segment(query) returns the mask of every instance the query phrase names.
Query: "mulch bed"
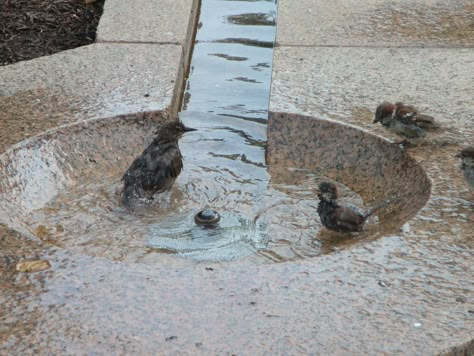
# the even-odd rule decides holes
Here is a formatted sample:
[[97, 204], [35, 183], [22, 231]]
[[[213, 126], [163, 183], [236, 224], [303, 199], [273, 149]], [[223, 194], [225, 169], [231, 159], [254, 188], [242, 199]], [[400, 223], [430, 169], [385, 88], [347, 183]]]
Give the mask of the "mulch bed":
[[104, 0], [0, 0], [0, 65], [8, 65], [19, 61], [26, 60], [93, 43], [95, 39], [97, 26], [103, 9]]

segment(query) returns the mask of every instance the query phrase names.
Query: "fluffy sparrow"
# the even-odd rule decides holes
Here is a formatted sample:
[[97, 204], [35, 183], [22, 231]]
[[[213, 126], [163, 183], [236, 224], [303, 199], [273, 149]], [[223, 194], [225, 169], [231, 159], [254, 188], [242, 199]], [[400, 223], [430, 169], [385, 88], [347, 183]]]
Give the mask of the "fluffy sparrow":
[[128, 206], [140, 199], [147, 199], [151, 200], [153, 195], [170, 189], [183, 168], [182, 156], [178, 145], [178, 141], [184, 133], [191, 131], [195, 131], [196, 129], [186, 127], [180, 120], [164, 124], [157, 133], [157, 135], [148, 147], [144, 150], [142, 154], [135, 159], [122, 178], [124, 182], [124, 186], [122, 195], [123, 203]]
[[338, 197], [337, 188], [333, 183], [327, 182], [322, 182], [319, 186], [318, 196], [320, 200], [317, 208], [320, 217], [321, 223], [327, 228], [334, 231], [347, 233], [348, 232], [355, 232], [362, 231], [367, 218], [375, 212], [393, 201], [394, 200], [387, 200], [371, 208], [365, 212], [362, 212], [354, 206], [344, 205], [340, 205], [337, 201]]
[[406, 105], [401, 102], [394, 103], [396, 104], [385, 101], [376, 108], [374, 123], [379, 122], [390, 131], [400, 136], [404, 139], [404, 143], [408, 142], [409, 143], [415, 145], [419, 144], [426, 136], [425, 130], [435, 129], [439, 127], [433, 117], [427, 115], [419, 114], [417, 109], [410, 105]]

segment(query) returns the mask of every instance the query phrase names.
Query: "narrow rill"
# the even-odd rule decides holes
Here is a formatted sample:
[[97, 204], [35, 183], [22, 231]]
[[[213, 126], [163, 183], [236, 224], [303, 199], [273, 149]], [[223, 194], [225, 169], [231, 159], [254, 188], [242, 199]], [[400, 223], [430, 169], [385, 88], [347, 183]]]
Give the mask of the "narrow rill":
[[271, 69], [276, 25], [276, 0], [202, 0], [200, 15], [189, 77], [187, 82], [183, 106], [183, 112], [193, 112], [210, 113], [221, 116], [233, 117], [265, 123], [267, 118], [271, 75]]

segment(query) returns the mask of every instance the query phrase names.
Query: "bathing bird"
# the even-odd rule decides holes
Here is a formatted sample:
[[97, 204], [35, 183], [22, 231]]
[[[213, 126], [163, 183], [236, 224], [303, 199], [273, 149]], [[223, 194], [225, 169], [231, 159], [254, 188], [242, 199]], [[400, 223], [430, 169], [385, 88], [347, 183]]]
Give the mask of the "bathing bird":
[[178, 144], [178, 140], [187, 132], [196, 131], [196, 129], [186, 127], [179, 119], [165, 124], [157, 131], [157, 135], [146, 149], [135, 159], [122, 178], [124, 185], [122, 196], [124, 205], [128, 206], [140, 200], [145, 201], [151, 201], [154, 194], [163, 192], [170, 189], [183, 168], [183, 159]]
[[462, 163], [461, 168], [463, 171], [463, 175], [466, 183], [473, 193], [474, 191], [474, 146], [469, 146], [471, 147], [464, 148], [459, 154], [455, 155], [460, 158]]
[[376, 108], [374, 123], [380, 122], [385, 128], [403, 138], [402, 143], [408, 143], [413, 145], [417, 145], [425, 138], [427, 130], [431, 130], [439, 128], [439, 126], [433, 117], [419, 113], [415, 107], [398, 102], [394, 104], [387, 101], [385, 101]]
[[337, 202], [338, 196], [337, 188], [333, 183], [327, 182], [322, 182], [319, 186], [318, 198], [320, 199], [317, 210], [319, 214], [322, 225], [331, 230], [345, 233], [362, 231], [366, 220], [376, 211], [394, 201], [393, 199], [389, 199], [371, 208], [365, 212], [361, 212], [357, 207], [348, 205], [341, 205]]

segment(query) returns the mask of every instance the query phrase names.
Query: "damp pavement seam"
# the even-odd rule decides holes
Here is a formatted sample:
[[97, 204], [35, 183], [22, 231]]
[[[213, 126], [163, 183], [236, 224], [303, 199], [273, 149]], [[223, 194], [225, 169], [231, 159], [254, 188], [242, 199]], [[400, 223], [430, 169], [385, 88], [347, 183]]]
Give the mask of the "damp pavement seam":
[[316, 45], [304, 44], [280, 44], [276, 43], [275, 48], [355, 48], [362, 49], [360, 48], [375, 49], [400, 49], [404, 48], [409, 49], [469, 49], [473, 47], [457, 46], [453, 46], [445, 45], [447, 46], [429, 45], [419, 45], [415, 46], [401, 45], [361, 45], [355, 45], [333, 44], [320, 44]]

